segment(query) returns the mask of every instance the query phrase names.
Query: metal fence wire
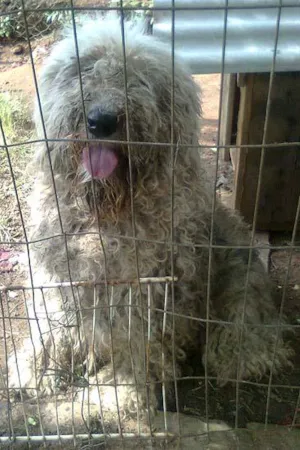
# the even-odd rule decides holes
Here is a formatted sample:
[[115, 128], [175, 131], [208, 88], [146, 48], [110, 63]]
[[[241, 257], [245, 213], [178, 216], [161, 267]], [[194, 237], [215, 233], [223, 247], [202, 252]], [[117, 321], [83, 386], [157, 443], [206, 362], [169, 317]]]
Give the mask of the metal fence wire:
[[[29, 35], [33, 38], [36, 38], [43, 34], [47, 33], [61, 25], [63, 20], [66, 20], [68, 13], [63, 11], [40, 11], [41, 8], [63, 8], [68, 4], [60, 0], [55, 0], [49, 3], [44, 1], [30, 2], [26, 3], [26, 8], [32, 8], [32, 11], [27, 13], [26, 22]], [[20, 0], [5, 1], [1, 6], [0, 35], [1, 37], [14, 38], [24, 40], [26, 40], [26, 28], [22, 9], [22, 5]]]
[[[208, 242], [184, 244], [176, 241], [175, 188], [176, 158], [179, 144], [181, 151], [189, 150], [200, 154], [208, 147], [200, 143], [196, 145], [182, 145], [176, 141], [174, 104], [176, 92], [175, 79], [176, 64], [175, 51], [177, 11], [184, 12], [184, 7], [176, 7], [176, 0], [171, 0], [169, 6], [155, 7], [150, 3], [108, 3], [102, 5], [74, 0], [48, 3], [20, 0], [16, 6], [4, 1], [0, 17], [18, 18], [22, 24], [21, 34], [27, 43], [44, 139], [29, 138], [22, 142], [8, 140], [1, 118], [0, 154], [9, 171], [22, 229], [22, 238], [3, 238], [0, 243], [2, 252], [17, 249], [25, 249], [29, 282], [5, 278], [0, 271], [0, 323], [0, 448], [11, 448], [19, 446], [36, 448], [51, 445], [57, 448], [156, 448], [181, 449], [220, 448], [271, 448], [275, 441], [278, 449], [294, 438], [291, 448], [300, 448], [300, 440], [296, 431], [299, 426], [300, 391], [299, 370], [296, 359], [294, 367], [275, 377], [275, 359], [282, 319], [285, 315], [290, 289], [289, 284], [295, 256], [300, 249], [297, 239], [300, 202], [297, 206], [292, 233], [284, 242], [260, 245], [255, 241], [267, 150], [282, 151], [300, 146], [299, 141], [268, 143], [268, 132], [271, 118], [273, 91], [282, 7], [300, 7], [299, 2], [253, 2], [252, 9], [273, 8], [277, 14], [274, 46], [261, 144], [222, 144], [220, 135], [225, 81], [225, 64], [228, 12], [236, 7], [243, 8], [242, 2], [198, 2], [193, 11], [216, 8], [224, 10], [222, 61], [216, 142], [211, 148], [215, 154], [214, 187], [217, 183], [221, 154], [224, 149], [261, 150], [258, 168], [258, 182], [254, 193], [255, 203], [249, 243], [244, 246], [215, 242], [216, 223], [217, 189], [212, 190], [211, 212], [207, 223], [210, 233]], [[82, 116], [86, 119], [86, 105], [77, 36], [77, 24], [81, 14], [112, 11], [118, 11], [120, 19], [124, 80], [126, 140], [119, 142], [127, 146], [129, 159], [131, 230], [119, 239], [130, 242], [136, 269], [135, 279], [119, 279], [116, 272], [112, 278], [109, 262], [104, 259], [105, 279], [99, 283], [90, 278], [74, 279], [69, 247], [72, 240], [89, 236], [94, 246], [96, 242], [105, 256], [106, 242], [98, 215], [93, 233], [67, 229], [61, 214], [61, 200], [57, 192], [55, 168], [51, 166], [51, 146], [54, 142], [85, 143], [90, 139], [71, 136], [48, 138], [35, 61], [32, 52], [32, 39], [38, 33], [29, 21], [34, 16], [43, 20], [55, 12], [67, 14], [73, 31], [78, 68]], [[218, 388], [217, 377], [210, 374], [207, 357], [201, 363], [200, 344], [196, 365], [200, 371], [178, 375], [175, 363], [177, 326], [184, 320], [199, 324], [199, 342], [210, 343], [212, 328], [217, 324], [225, 328], [234, 325], [232, 320], [221, 320], [213, 313], [211, 304], [214, 250], [227, 248], [239, 252], [247, 249], [247, 269], [244, 280], [241, 335], [239, 342], [238, 361], [242, 358], [242, 344], [251, 269], [257, 250], [280, 251], [286, 252], [285, 272], [281, 286], [273, 356], [267, 376], [260, 379], [241, 380], [238, 376], [223, 388]], [[155, 17], [158, 11], [171, 13], [172, 84], [171, 89], [171, 130], [169, 142], [138, 142], [131, 139], [130, 108], [127, 89], [129, 64], [126, 48], [125, 17], [134, 11]], [[169, 149], [172, 180], [169, 190], [171, 208], [169, 242], [162, 239], [141, 239], [136, 228], [132, 160], [135, 147], [141, 144], [146, 147]], [[33, 240], [29, 239], [29, 223], [19, 194], [20, 190], [11, 153], [13, 149], [35, 147], [44, 143], [47, 149], [59, 229], [57, 234]], [[126, 386], [126, 381], [119, 380], [116, 374], [113, 348], [104, 361], [112, 366], [112, 379], [98, 379], [93, 347], [97, 330], [96, 322], [106, 314], [110, 346], [116, 346], [114, 326], [121, 309], [127, 311], [122, 333], [127, 333], [126, 344], [134, 367], [137, 348], [141, 346], [144, 356], [144, 373], [136, 375], [136, 394], [145, 389], [148, 404], [144, 415], [139, 409], [126, 416], [118, 408], [119, 387]], [[193, 316], [187, 308], [186, 314], [176, 311], [176, 288], [181, 282], [175, 267], [175, 253], [181, 245], [192, 249], [207, 248], [207, 267], [206, 306], [203, 315]], [[170, 341], [160, 347], [157, 357], [164, 361], [168, 351], [172, 357], [172, 402], [169, 398], [163, 372], [156, 386], [160, 412], [152, 416], [150, 395], [151, 387], [147, 376], [153, 335], [158, 317], [162, 324], [160, 341], [164, 343], [167, 326], [171, 329]], [[39, 281], [34, 277], [32, 265], [32, 246], [41, 244], [48, 250], [53, 246], [60, 246], [65, 255], [68, 268], [64, 281]], [[171, 261], [169, 273], [152, 273], [146, 278], [140, 267], [140, 248], [154, 243], [169, 250]], [[29, 354], [37, 371], [31, 388], [36, 394], [32, 396], [10, 384], [9, 361], [16, 361], [13, 375], [20, 387], [26, 375], [20, 360]], [[112, 398], [116, 399], [116, 413], [110, 418], [103, 410], [103, 389], [107, 384], [113, 391]], [[296, 349], [299, 338], [299, 318], [288, 318], [289, 329], [293, 329], [292, 345]], [[55, 373], [56, 384], [48, 396], [40, 387], [40, 383]], [[68, 350], [69, 368], [61, 365], [65, 345], [56, 338], [63, 328], [63, 339], [69, 342]], [[53, 291], [61, 300], [62, 309], [58, 310], [46, 300]], [[164, 306], [159, 309], [152, 299], [157, 289], [164, 300]], [[90, 303], [82, 303], [82, 289], [88, 287], [92, 293]], [[37, 348], [42, 348], [45, 370], [38, 370]], [[90, 310], [93, 316], [88, 329], [80, 326]], [[92, 336], [91, 348], [86, 348], [85, 331]], [[273, 422], [287, 426], [282, 430], [268, 428]], [[261, 422], [261, 426], [249, 427], [245, 433], [246, 422]], [[104, 291], [105, 303], [99, 303], [99, 287]], [[85, 375], [85, 368], [94, 366], [93, 376]], [[99, 397], [95, 403], [89, 393], [91, 389]], [[190, 391], [191, 402], [187, 403], [185, 385]], [[27, 346], [25, 356], [19, 351], [25, 341]], [[256, 416], [258, 397], [260, 402], [260, 417]], [[277, 418], [276, 408], [281, 411], [282, 421]], [[94, 205], [98, 201], [93, 187]], [[272, 326], [257, 323], [258, 328]], [[77, 397], [84, 387], [86, 393]], [[252, 435], [255, 430], [262, 434]]]

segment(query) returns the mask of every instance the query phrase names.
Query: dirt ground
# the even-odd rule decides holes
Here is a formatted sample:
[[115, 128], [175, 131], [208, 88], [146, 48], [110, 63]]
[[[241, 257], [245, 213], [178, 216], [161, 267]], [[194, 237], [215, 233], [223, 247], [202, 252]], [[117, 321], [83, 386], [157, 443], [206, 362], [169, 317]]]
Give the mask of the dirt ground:
[[[300, 342], [299, 332], [291, 338], [296, 354], [293, 366], [272, 381], [275, 386], [268, 393], [268, 379], [261, 380], [261, 386], [242, 383], [239, 390], [239, 426], [244, 427], [250, 422], [264, 422], [266, 418], [266, 402], [269, 395], [268, 422], [283, 425], [291, 425], [292, 421], [300, 428], [300, 420], [295, 412], [300, 407], [298, 398], [300, 374], [300, 356], [297, 352]], [[35, 90], [27, 44], [6, 44], [0, 46], [0, 92], [21, 92], [28, 100], [28, 104], [32, 106]], [[211, 147], [216, 145], [217, 136], [220, 84], [220, 74], [196, 76], [196, 80], [201, 84], [203, 93], [203, 116], [201, 144], [207, 145], [207, 149], [201, 155], [212, 177], [214, 173], [216, 153]], [[212, 381], [209, 386], [209, 418], [222, 420], [234, 425], [236, 417], [236, 387], [231, 385], [221, 388]], [[22, 246], [11, 247], [0, 243], [0, 285], [22, 283], [27, 275], [24, 263], [26, 248]], [[300, 252], [293, 255], [284, 309], [289, 321], [293, 324], [300, 322]], [[205, 387], [203, 382], [181, 382], [180, 388], [181, 408], [185, 413], [205, 418]], [[276, 286], [279, 305], [282, 295], [289, 254], [288, 250], [270, 251], [270, 272]], [[5, 333], [10, 349], [11, 335], [13, 334], [18, 345], [26, 329], [26, 324], [16, 320], [17, 326], [10, 327], [8, 321], [4, 321], [0, 327], [0, 364], [4, 362], [4, 345], [3, 338]], [[0, 317], [9, 311], [12, 318], [18, 319], [24, 315], [24, 299], [22, 294], [12, 295], [2, 299], [2, 309]], [[37, 73], [43, 60], [47, 54], [54, 38], [50, 36], [40, 39], [33, 44], [33, 56]], [[218, 174], [220, 192], [230, 193], [232, 189], [233, 170], [230, 163], [221, 162]], [[287, 245], [291, 236], [280, 233], [273, 234], [269, 238], [271, 244]], [[0, 215], [5, 213], [11, 201], [5, 203], [5, 196], [0, 186]], [[195, 362], [195, 374], [203, 374], [203, 369]], [[5, 403], [5, 398], [0, 404], [0, 409]], [[3, 324], [8, 328], [3, 330]], [[20, 230], [20, 225], [15, 226]], [[1, 159], [3, 154], [1, 149]]]

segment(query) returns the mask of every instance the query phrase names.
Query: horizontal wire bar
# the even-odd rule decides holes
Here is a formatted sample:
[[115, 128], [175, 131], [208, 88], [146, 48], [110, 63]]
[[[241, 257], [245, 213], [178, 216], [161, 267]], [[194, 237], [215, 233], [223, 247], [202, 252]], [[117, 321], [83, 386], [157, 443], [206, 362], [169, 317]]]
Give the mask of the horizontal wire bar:
[[[236, 326], [236, 322], [231, 321], [227, 321], [219, 319], [210, 319], [192, 316], [162, 309], [160, 308], [150, 307], [149, 309], [154, 312], [157, 312], [177, 317], [183, 319], [187, 319], [191, 321], [199, 322], [202, 324], [210, 323], [220, 325], [232, 326]], [[83, 312], [97, 310], [104, 310], [126, 308], [134, 309], [138, 309], [141, 307], [138, 305], [134, 305], [125, 303], [121, 303], [116, 305], [102, 305], [89, 307], [81, 307], [79, 311]], [[277, 322], [273, 324], [260, 323], [244, 322], [244, 325], [251, 326], [257, 328], [269, 328], [292, 329], [296, 329], [300, 328], [300, 324], [283, 324], [285, 323], [278, 324]], [[36, 321], [40, 319], [44, 319], [44, 315], [38, 319], [35, 317], [20, 316], [12, 318], [15, 322], [17, 320]], [[52, 314], [56, 313], [69, 312], [75, 312], [79, 309], [73, 308], [66, 311], [62, 310], [52, 311]], [[68, 328], [77, 326], [76, 324], [72, 325], [61, 324], [53, 329], [65, 327]], [[0, 319], [8, 319], [12, 317], [4, 315], [0, 317]], [[56, 319], [50, 320], [54, 322], [60, 322]]]
[[[293, 245], [288, 244], [282, 245], [262, 244], [254, 245], [244, 245], [222, 244], [212, 244], [211, 248], [218, 249], [247, 250], [251, 249], [262, 250], [288, 250], [286, 249], [300, 250], [300, 241], [299, 244]], [[109, 238], [117, 238], [121, 240], [136, 240], [145, 243], [149, 243], [163, 245], [174, 245], [185, 248], [194, 248], [209, 249], [211, 244], [184, 243], [176, 242], [155, 240], [142, 238], [138, 238], [131, 236], [108, 234], [106, 236]], [[58, 234], [49, 237], [26, 241], [0, 241], [0, 245], [12, 245], [17, 246], [21, 245], [34, 244], [49, 241], [49, 240], [64, 237], [64, 234]], [[98, 232], [78, 232], [74, 233], [64, 233], [68, 236], [81, 236], [98, 235]]]
[[[160, 142], [138, 141], [117, 140], [77, 138], [48, 138], [46, 139], [35, 139], [8, 144], [4, 145], [0, 143], [0, 150], [4, 150], [7, 148], [12, 148], [27, 145], [46, 143], [84, 143], [104, 143], [128, 145], [161, 147], [178, 148], [178, 143]], [[300, 146], [300, 141], [294, 141], [292, 142], [286, 142], [262, 144], [242, 144], [238, 145], [234, 144], [220, 145], [187, 144], [180, 144], [179, 148], [199, 149], [231, 149], [256, 148], [260, 149], [263, 145], [264, 148], [272, 148], [291, 147]]]
[[[117, 235], [108, 233], [105, 235], [109, 238], [116, 238], [122, 240], [136, 240], [142, 242], [163, 245], [174, 245], [186, 248], [196, 248], [207, 249], [211, 248], [220, 249], [233, 249], [242, 250], [255, 249], [282, 250], [291, 249], [300, 250], [300, 243], [292, 245], [290, 244], [280, 245], [264, 244], [246, 245], [242, 244], [238, 245], [230, 244], [199, 244], [194, 242], [188, 243], [184, 243], [176, 241], [173, 242], [169, 240], [162, 240], [139, 238], [133, 236]], [[70, 232], [60, 233], [43, 238], [36, 239], [25, 241], [0, 241], [0, 245], [21, 245], [34, 244], [42, 242], [46, 242], [50, 240], [64, 237], [85, 236], [99, 235], [99, 231], [80, 231], [72, 233]]]
[[[11, 443], [18, 442], [43, 442], [44, 440], [48, 441], [56, 441], [60, 439], [64, 441], [74, 440], [74, 434], [66, 435], [60, 434], [60, 436], [54, 435], [34, 436], [30, 435], [30, 439], [24, 436], [17, 436], [13, 438], [6, 437], [0, 436], [0, 442], [6, 443], [11, 442]], [[119, 433], [99, 434], [79, 434], [75, 433], [76, 439], [90, 439], [90, 438], [98, 440], [102, 439], [121, 440]], [[140, 438], [148, 439], [152, 436], [156, 438], [164, 439], [167, 437], [173, 438], [178, 436], [177, 435], [169, 432], [155, 432], [150, 434], [144, 433], [139, 433], [138, 436]], [[123, 433], [123, 438], [130, 439], [137, 439], [137, 433]], [[204, 436], [207, 433], [203, 433]], [[192, 435], [195, 436], [195, 434]]]
[[[89, 11], [93, 12], [98, 11], [120, 11], [118, 12], [127, 11], [155, 11], [172, 12], [173, 10], [178, 11], [209, 11], [214, 10], [218, 11], [231, 10], [254, 10], [277, 9], [279, 5], [267, 5], [242, 5], [214, 6], [192, 6], [188, 7], [184, 6], [166, 7], [135, 6], [86, 6], [82, 7], [80, 6], [49, 8], [31, 8], [25, 9], [25, 13], [46, 12], [68, 12], [75, 11], [82, 12]], [[5, 16], [15, 14], [22, 11], [21, 8], [13, 11], [1, 12], [0, 16]], [[299, 7], [299, 3], [297, 2], [283, 5], [283, 8], [292, 8]]]
[[[100, 440], [104, 439], [111, 440], [116, 440], [122, 442], [123, 438], [128, 440], [131, 439], [136, 439], [137, 437], [143, 439], [151, 439], [155, 438], [160, 439], [172, 438], [173, 439], [179, 437], [179, 434], [166, 431], [164, 432], [152, 432], [148, 434], [143, 432], [139, 433], [122, 433], [122, 439], [119, 433], [99, 434], [89, 433], [91, 434], [79, 434], [75, 433], [76, 439], [86, 440], [91, 439]], [[36, 436], [30, 435], [30, 439], [24, 436], [16, 436], [13, 438], [0, 436], [0, 442], [8, 443], [9, 442], [13, 443], [18, 442], [39, 442], [48, 441], [48, 442], [61, 440], [64, 441], [74, 440], [74, 434], [66, 435], [61, 434], [59, 435], [52, 435]], [[189, 437], [197, 437], [207, 436], [207, 432], [197, 432], [195, 433], [185, 433], [180, 435], [180, 437], [188, 438]]]
[[[43, 289], [47, 289], [63, 287], [80, 286], [91, 287], [111, 285], [122, 285], [124, 284], [129, 285], [142, 283], [140, 284], [145, 284], [168, 283], [172, 281], [173, 277], [168, 276], [164, 277], [145, 277], [137, 279], [125, 280], [112, 280], [93, 282], [95, 281], [80, 281], [62, 282], [58, 282], [48, 283], [41, 285], [30, 285], [26, 284], [22, 285], [0, 286], [0, 292], [5, 292], [13, 290], [22, 290]], [[173, 280], [178, 281], [178, 277]]]
[[[235, 378], [226, 378], [227, 381], [231, 383], [238, 383], [246, 386], [247, 385], [265, 388], [268, 389], [268, 383], [258, 382], [260, 381], [243, 380], [239, 380], [239, 381]], [[205, 381], [205, 375], [193, 375], [187, 376], [176, 377], [176, 381]], [[300, 390], [300, 385], [278, 384], [272, 384], [272, 388], [277, 389], [281, 389], [288, 390], [286, 389], [296, 390]], [[98, 386], [107, 386], [105, 387], [116, 386], [112, 383], [89, 383], [89, 387]], [[135, 383], [118, 383], [115, 385], [119, 387], [124, 386], [135, 386]], [[206, 377], [211, 381], [218, 381], [218, 377], [209, 375]], [[163, 380], [151, 380], [151, 384], [155, 385], [157, 384], [161, 384]], [[26, 387], [26, 390], [30, 390], [35, 391], [37, 388]], [[0, 387], [0, 392], [3, 391], [7, 392], [7, 388]], [[11, 391], [15, 391], [17, 387], [8, 388]], [[138, 386], [144, 386], [144, 383], [138, 383]], [[174, 378], [171, 377], [170, 380]]]

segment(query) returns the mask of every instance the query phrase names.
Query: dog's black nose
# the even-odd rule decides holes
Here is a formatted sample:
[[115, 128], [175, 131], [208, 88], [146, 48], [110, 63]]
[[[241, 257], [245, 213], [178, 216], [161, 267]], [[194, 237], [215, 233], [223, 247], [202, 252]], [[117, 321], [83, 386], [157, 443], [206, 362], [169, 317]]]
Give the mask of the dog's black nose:
[[107, 113], [103, 112], [98, 108], [94, 108], [89, 112], [87, 116], [88, 128], [91, 133], [95, 136], [100, 138], [104, 138], [109, 136], [115, 132], [117, 128], [117, 124], [118, 120], [117, 115]]

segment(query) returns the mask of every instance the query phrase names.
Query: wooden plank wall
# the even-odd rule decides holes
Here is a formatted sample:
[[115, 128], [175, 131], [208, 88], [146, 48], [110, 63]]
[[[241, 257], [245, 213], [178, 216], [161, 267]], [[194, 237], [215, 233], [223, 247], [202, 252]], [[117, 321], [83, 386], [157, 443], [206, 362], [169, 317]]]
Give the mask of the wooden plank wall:
[[[259, 202], [257, 229], [264, 230], [287, 230], [293, 227], [298, 200], [300, 193], [300, 147], [296, 145], [292, 147], [278, 147], [266, 149], [262, 180], [262, 187]], [[272, 92], [272, 100], [269, 124], [266, 131], [267, 143], [300, 142], [300, 72], [275, 74]], [[247, 74], [237, 77], [240, 90], [240, 97], [236, 143], [240, 145], [255, 144], [261, 144], [264, 131], [267, 100], [269, 85], [269, 74]], [[260, 160], [261, 148], [253, 149], [245, 148], [230, 151], [235, 167], [234, 200], [234, 207], [239, 210], [248, 222], [252, 223], [254, 210]]]

